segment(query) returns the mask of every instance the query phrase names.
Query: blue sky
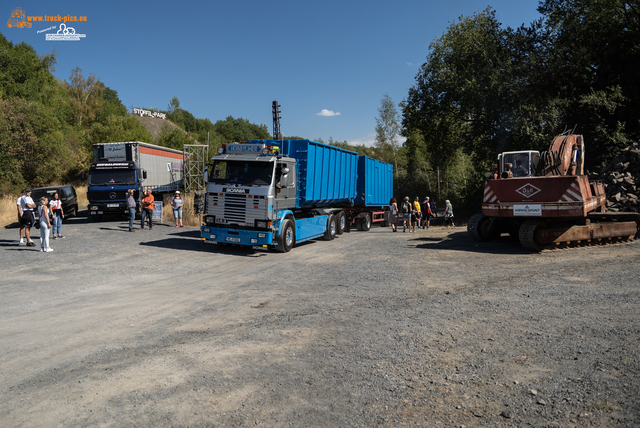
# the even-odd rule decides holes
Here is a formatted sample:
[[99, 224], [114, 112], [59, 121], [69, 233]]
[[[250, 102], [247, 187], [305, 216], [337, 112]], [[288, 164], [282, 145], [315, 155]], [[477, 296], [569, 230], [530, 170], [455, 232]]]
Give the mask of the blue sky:
[[59, 31], [60, 22], [36, 22], [29, 28], [9, 28], [3, 23], [1, 32], [13, 43], [28, 42], [40, 55], [57, 51], [58, 59], [54, 76], [67, 81], [73, 68], [80, 67], [85, 75], [95, 73], [105, 85], [117, 91], [125, 107], [166, 108], [173, 95], [178, 97], [182, 107], [198, 118], [207, 118], [214, 122], [229, 116], [242, 117], [253, 123], [264, 124], [272, 131], [271, 102], [277, 99], [281, 105], [281, 133], [311, 139], [335, 140], [371, 145], [375, 137], [375, 122], [382, 97], [387, 92], [396, 104], [404, 99], [429, 51], [429, 45], [462, 15], [468, 16], [492, 6], [504, 27], [519, 27], [541, 17], [536, 10], [539, 0], [355, 1], [309, 0], [287, 1], [230, 0], [226, 1], [161, 1], [127, 2], [3, 0], [0, 15], [8, 21], [14, 8], [21, 7], [28, 16], [86, 16], [86, 22], [66, 22], [76, 33], [86, 35], [78, 41], [51, 41], [44, 38]]

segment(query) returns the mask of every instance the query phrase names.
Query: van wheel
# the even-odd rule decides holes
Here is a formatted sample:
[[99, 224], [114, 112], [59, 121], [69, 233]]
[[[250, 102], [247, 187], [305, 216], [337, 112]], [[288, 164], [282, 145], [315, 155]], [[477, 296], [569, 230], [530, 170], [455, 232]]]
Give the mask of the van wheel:
[[337, 231], [337, 225], [336, 218], [333, 214], [329, 214], [327, 222], [327, 228], [324, 235], [323, 239], [328, 241], [334, 239], [336, 235]]
[[281, 252], [289, 252], [293, 248], [295, 241], [295, 230], [292, 221], [289, 219], [285, 219], [282, 224], [281, 229], [281, 233], [276, 236], [276, 251]]
[[336, 223], [337, 227], [336, 232], [337, 235], [342, 235], [346, 229], [347, 225], [346, 224], [346, 216], [344, 212], [345, 211], [339, 211], [336, 217]]

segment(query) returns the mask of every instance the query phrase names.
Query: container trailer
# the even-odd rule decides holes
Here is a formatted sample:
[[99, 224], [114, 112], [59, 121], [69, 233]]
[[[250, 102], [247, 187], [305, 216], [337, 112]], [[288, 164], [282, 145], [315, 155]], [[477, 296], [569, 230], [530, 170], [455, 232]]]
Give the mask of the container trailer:
[[388, 203], [392, 194], [392, 165], [340, 148], [309, 140], [250, 140], [243, 143], [224, 144], [219, 150], [209, 170], [201, 237], [207, 243], [231, 244], [289, 252], [295, 244], [318, 238], [331, 240], [356, 226], [358, 230], [369, 230], [373, 222], [388, 222]]

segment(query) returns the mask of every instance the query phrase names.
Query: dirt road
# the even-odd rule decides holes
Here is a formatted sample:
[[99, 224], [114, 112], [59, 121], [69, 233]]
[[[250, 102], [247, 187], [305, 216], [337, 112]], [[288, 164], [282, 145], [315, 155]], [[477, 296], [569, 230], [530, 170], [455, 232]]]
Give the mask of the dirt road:
[[388, 227], [346, 234], [330, 242], [309, 242], [283, 254], [204, 245], [194, 228], [177, 229], [166, 224], [128, 234], [126, 222], [93, 223], [77, 217], [62, 225], [66, 239], [51, 241], [52, 254], [17, 245], [17, 228], [0, 230], [0, 427], [243, 426], [638, 426], [640, 422], [640, 272], [638, 243], [533, 254], [508, 239], [483, 245], [469, 239], [464, 228], [392, 233]]

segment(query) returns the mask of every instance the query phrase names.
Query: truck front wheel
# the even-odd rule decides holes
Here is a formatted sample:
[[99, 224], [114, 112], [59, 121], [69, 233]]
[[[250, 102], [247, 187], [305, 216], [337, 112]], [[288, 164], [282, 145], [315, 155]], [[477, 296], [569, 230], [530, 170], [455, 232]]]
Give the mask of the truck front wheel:
[[281, 229], [281, 233], [276, 236], [276, 251], [281, 252], [289, 252], [293, 248], [295, 241], [295, 229], [291, 220], [289, 219], [285, 219], [282, 224]]

